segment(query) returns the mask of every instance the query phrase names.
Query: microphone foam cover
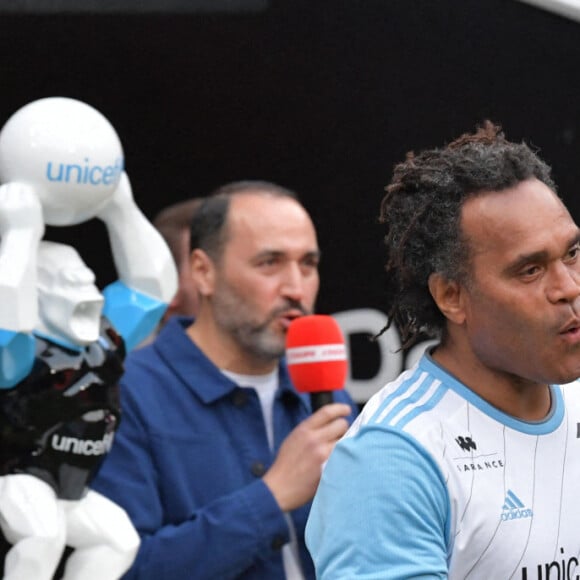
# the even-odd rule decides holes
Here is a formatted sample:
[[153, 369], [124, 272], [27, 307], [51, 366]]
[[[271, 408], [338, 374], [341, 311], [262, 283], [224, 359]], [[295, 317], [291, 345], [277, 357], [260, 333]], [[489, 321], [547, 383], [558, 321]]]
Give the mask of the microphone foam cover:
[[328, 315], [306, 315], [293, 320], [289, 326], [286, 338], [286, 356], [290, 376], [295, 386], [298, 391], [307, 393], [338, 390], [343, 388], [346, 381], [348, 369], [346, 346], [343, 334], [336, 320]]

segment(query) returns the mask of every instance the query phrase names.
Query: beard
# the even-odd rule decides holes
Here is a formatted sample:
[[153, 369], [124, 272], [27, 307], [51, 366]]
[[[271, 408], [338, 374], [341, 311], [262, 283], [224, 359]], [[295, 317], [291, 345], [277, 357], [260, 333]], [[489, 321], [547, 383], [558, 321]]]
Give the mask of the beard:
[[312, 313], [306, 307], [299, 302], [292, 300], [285, 300], [283, 304], [271, 311], [264, 320], [260, 320], [254, 306], [249, 304], [236, 290], [223, 281], [220, 287], [213, 296], [213, 309], [217, 325], [231, 336], [241, 348], [254, 358], [268, 362], [280, 359], [285, 353], [285, 332], [278, 332], [272, 327], [272, 323], [282, 314], [290, 310], [298, 310], [304, 315]]

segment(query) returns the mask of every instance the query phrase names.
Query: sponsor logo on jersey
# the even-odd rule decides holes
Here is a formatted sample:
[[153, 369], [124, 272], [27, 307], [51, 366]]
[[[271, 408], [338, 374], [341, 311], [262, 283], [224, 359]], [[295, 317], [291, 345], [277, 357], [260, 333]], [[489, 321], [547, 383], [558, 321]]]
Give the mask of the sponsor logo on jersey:
[[108, 433], [100, 440], [80, 439], [75, 437], [61, 436], [54, 434], [51, 439], [51, 446], [54, 450], [66, 453], [85, 456], [102, 455], [109, 452], [113, 441], [114, 433]]
[[523, 567], [522, 570], [521, 580], [580, 580], [580, 576], [575, 573], [579, 563], [578, 557], [572, 556], [567, 558], [565, 554], [564, 548], [560, 547], [561, 560], [555, 560], [542, 564], [538, 564], [535, 570], [533, 568]]
[[500, 469], [504, 467], [504, 463], [503, 459], [485, 459], [481, 458], [476, 461], [473, 460], [469, 461], [455, 459], [458, 471], [463, 472], [485, 471], [490, 470], [496, 469]]
[[471, 437], [467, 436], [466, 437], [462, 436], [458, 436], [455, 440], [463, 451], [477, 450], [477, 446], [476, 444], [472, 439]]
[[453, 461], [456, 467], [459, 472], [465, 472], [486, 471], [499, 469], [503, 469], [505, 465], [503, 455], [497, 452], [486, 452], [478, 451], [478, 445], [470, 433], [469, 435], [458, 435], [453, 439], [458, 446], [465, 454], [459, 456], [453, 457]]
[[506, 521], [524, 518], [531, 518], [533, 515], [533, 511], [525, 506], [518, 496], [511, 490], [508, 490], [502, 509], [501, 520]]

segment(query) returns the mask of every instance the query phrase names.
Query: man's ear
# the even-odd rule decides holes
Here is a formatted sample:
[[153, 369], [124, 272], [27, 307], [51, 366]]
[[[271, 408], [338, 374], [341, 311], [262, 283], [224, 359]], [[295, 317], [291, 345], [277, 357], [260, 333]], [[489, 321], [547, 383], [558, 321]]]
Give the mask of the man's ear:
[[447, 279], [439, 273], [432, 273], [429, 277], [428, 282], [429, 290], [436, 304], [440, 310], [448, 320], [456, 324], [462, 324], [465, 319], [464, 296], [465, 288], [456, 281]]
[[216, 274], [215, 266], [213, 262], [206, 252], [200, 249], [194, 249], [190, 256], [190, 262], [191, 274], [198, 292], [203, 296], [211, 295], [214, 291]]

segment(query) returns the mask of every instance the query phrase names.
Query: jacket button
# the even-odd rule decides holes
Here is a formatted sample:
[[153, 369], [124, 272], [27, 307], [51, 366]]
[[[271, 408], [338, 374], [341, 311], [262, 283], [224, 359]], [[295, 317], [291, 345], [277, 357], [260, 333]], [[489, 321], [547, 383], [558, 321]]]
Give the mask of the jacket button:
[[238, 389], [233, 393], [232, 397], [232, 401], [235, 407], [241, 407], [243, 406], [247, 403], [247, 399], [248, 399], [247, 395], [242, 389]]
[[265, 466], [262, 462], [258, 461], [257, 461], [252, 464], [251, 468], [251, 472], [254, 476], [259, 477], [263, 476], [265, 474], [266, 470]]
[[281, 550], [281, 548], [285, 545], [286, 541], [284, 537], [280, 535], [278, 535], [273, 538], [271, 545], [272, 549], [277, 550]]
[[283, 405], [287, 408], [295, 408], [298, 404], [299, 400], [297, 396], [288, 391], [284, 391], [281, 396], [281, 400]]

